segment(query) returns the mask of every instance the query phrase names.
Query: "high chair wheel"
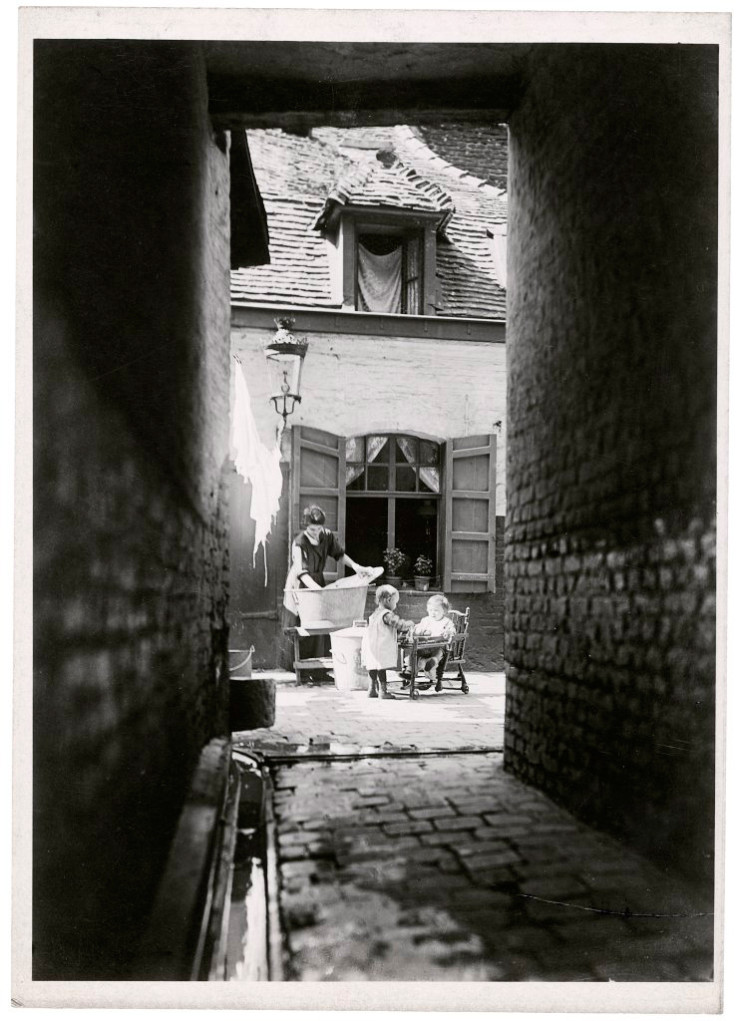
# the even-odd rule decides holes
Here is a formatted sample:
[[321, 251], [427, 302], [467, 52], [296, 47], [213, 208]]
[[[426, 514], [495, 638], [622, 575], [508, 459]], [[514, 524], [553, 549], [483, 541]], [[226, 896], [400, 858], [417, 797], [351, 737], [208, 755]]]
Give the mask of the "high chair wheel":
[[413, 701], [419, 699], [420, 695], [420, 694], [419, 690], [415, 689], [412, 694]]

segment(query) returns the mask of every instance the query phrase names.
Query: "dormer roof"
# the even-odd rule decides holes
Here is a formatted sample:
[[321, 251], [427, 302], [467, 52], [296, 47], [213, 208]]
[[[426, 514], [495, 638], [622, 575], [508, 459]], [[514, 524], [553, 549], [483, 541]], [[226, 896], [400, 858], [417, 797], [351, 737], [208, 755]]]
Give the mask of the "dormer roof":
[[315, 225], [317, 229], [331, 228], [344, 210], [361, 209], [389, 209], [436, 215], [438, 232], [442, 233], [455, 211], [453, 200], [448, 192], [418, 172], [414, 167], [398, 158], [390, 148], [377, 150], [375, 159], [365, 161], [348, 169], [331, 189]]

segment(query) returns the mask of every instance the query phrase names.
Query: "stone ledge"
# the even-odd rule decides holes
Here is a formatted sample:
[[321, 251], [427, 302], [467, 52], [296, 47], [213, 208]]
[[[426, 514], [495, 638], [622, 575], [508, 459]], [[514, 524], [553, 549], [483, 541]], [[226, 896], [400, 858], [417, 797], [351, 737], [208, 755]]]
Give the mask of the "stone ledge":
[[208, 887], [219, 820], [225, 796], [231, 756], [231, 744], [228, 738], [215, 738], [202, 749], [173, 839], [165, 868], [131, 977], [135, 981], [186, 981], [191, 978], [205, 906], [208, 900]]

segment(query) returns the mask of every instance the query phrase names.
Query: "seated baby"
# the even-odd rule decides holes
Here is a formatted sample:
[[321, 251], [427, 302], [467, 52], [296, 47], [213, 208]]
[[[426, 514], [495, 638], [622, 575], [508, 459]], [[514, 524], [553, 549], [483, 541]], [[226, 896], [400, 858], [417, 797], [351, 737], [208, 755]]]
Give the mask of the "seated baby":
[[[447, 615], [450, 605], [446, 597], [441, 593], [431, 595], [427, 603], [427, 615], [414, 628], [414, 633], [421, 637], [442, 638], [446, 643], [456, 632], [455, 624]], [[436, 681], [437, 677], [437, 669], [445, 651], [444, 646], [423, 649], [425, 659], [423, 671], [431, 680]]]

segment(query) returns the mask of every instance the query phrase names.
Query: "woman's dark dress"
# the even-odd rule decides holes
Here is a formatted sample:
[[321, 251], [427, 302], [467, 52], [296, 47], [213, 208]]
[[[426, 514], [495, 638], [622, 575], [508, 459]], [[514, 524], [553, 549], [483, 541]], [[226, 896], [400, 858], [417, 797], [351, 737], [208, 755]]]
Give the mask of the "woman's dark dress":
[[[318, 584], [323, 588], [326, 584], [323, 574], [328, 556], [339, 561], [346, 553], [333, 532], [325, 530], [322, 534], [317, 545], [312, 544], [306, 532], [301, 532], [294, 540], [293, 545], [301, 549], [303, 570]], [[306, 587], [302, 582], [302, 587]]]
[[[339, 561], [345, 552], [336, 535], [328, 530], [324, 530], [316, 546], [311, 542], [305, 532], [301, 532], [294, 540], [293, 545], [301, 549], [303, 569], [322, 588], [326, 583], [323, 574], [328, 556]], [[330, 638], [326, 635], [319, 635], [300, 639], [300, 658], [314, 658], [330, 656]], [[302, 588], [307, 588], [300, 575], [299, 582]]]

